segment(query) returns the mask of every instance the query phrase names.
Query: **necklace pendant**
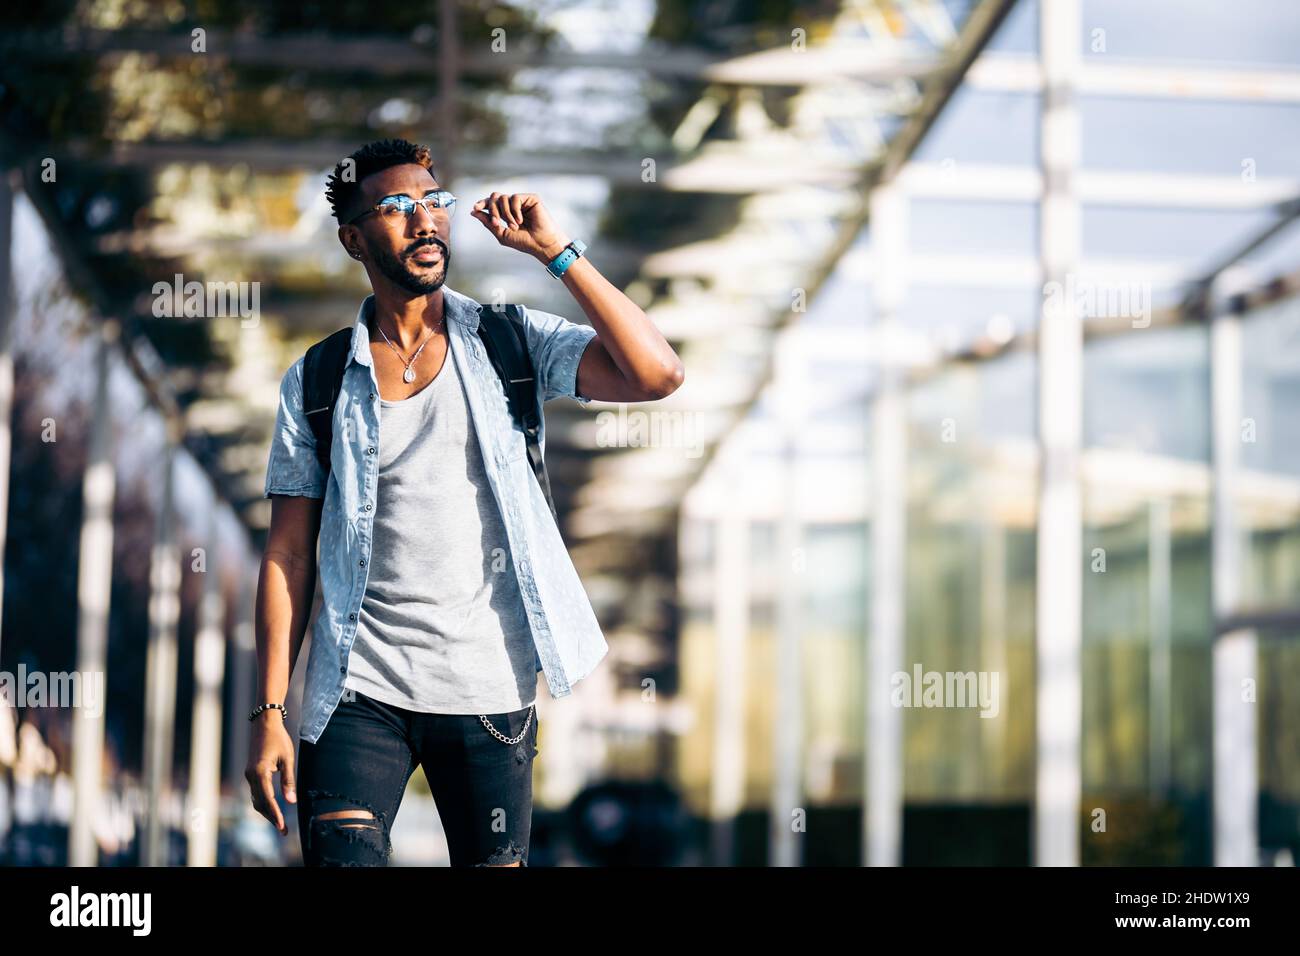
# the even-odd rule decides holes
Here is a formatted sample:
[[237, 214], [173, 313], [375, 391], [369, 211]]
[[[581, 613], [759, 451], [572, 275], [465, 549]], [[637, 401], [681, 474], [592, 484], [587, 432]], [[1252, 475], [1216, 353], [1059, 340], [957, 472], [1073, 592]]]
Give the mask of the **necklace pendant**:
[[409, 383], [413, 381], [415, 377], [415, 373], [413, 369], [408, 366], [403, 373], [403, 378], [406, 383]]

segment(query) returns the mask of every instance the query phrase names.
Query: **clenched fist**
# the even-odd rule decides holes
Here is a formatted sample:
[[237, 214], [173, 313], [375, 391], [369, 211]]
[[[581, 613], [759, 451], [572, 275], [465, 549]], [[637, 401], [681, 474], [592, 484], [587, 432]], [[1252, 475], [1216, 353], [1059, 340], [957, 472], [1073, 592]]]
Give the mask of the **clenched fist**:
[[538, 196], [534, 194], [506, 194], [494, 191], [490, 196], [477, 202], [471, 211], [471, 215], [493, 234], [501, 245], [533, 256], [546, 264], [561, 252], [570, 240], [555, 224]]

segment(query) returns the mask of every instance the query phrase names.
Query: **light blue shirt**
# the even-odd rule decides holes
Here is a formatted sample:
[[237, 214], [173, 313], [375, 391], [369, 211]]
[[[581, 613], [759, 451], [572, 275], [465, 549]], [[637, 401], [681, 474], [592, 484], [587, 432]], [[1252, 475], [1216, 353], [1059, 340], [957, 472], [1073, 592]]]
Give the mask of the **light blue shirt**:
[[[328, 479], [315, 456], [315, 441], [302, 406], [302, 356], [283, 375], [264, 493], [324, 498], [318, 544], [323, 605], [315, 620], [302, 707], [299, 737], [315, 744], [342, 696], [370, 563], [378, 477], [379, 389], [372, 362], [364, 300], [358, 312], [333, 421], [334, 433]], [[479, 313], [484, 305], [443, 285], [445, 321], [451, 357], [465, 385], [468, 404], [492, 492], [505, 522], [511, 555], [539, 661], [553, 697], [567, 696], [576, 682], [591, 673], [609, 648], [527, 457], [525, 436], [510, 414], [506, 394], [478, 335]], [[576, 394], [577, 364], [596, 330], [549, 313], [523, 308], [528, 345], [543, 402], [565, 395], [585, 405], [591, 400]], [[545, 451], [545, 421], [538, 438]]]

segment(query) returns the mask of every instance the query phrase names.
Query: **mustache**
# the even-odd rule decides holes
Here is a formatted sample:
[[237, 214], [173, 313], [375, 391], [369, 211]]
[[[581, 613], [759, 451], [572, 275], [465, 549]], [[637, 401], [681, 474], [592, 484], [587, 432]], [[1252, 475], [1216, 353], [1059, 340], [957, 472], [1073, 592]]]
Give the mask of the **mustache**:
[[444, 258], [449, 258], [449, 251], [443, 242], [435, 238], [428, 238], [430, 239], [421, 240], [414, 244], [404, 253], [404, 257], [408, 257], [415, 254], [419, 251], [427, 246], [437, 246], [440, 250]]

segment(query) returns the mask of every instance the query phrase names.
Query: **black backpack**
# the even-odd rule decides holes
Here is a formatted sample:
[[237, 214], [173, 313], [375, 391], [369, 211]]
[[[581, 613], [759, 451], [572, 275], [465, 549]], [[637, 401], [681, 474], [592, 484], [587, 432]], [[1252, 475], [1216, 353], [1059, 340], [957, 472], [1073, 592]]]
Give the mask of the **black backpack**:
[[[534, 371], [527, 345], [522, 309], [518, 305], [506, 304], [500, 312], [480, 306], [479, 334], [492, 364], [503, 384], [512, 416], [524, 431], [530, 463], [553, 516], [558, 521], [539, 440], [542, 417], [542, 402], [534, 381]], [[303, 368], [303, 409], [316, 440], [316, 455], [327, 475], [331, 469], [332, 421], [354, 329], [347, 326], [313, 345], [305, 353]], [[374, 300], [367, 301], [367, 321]]]

